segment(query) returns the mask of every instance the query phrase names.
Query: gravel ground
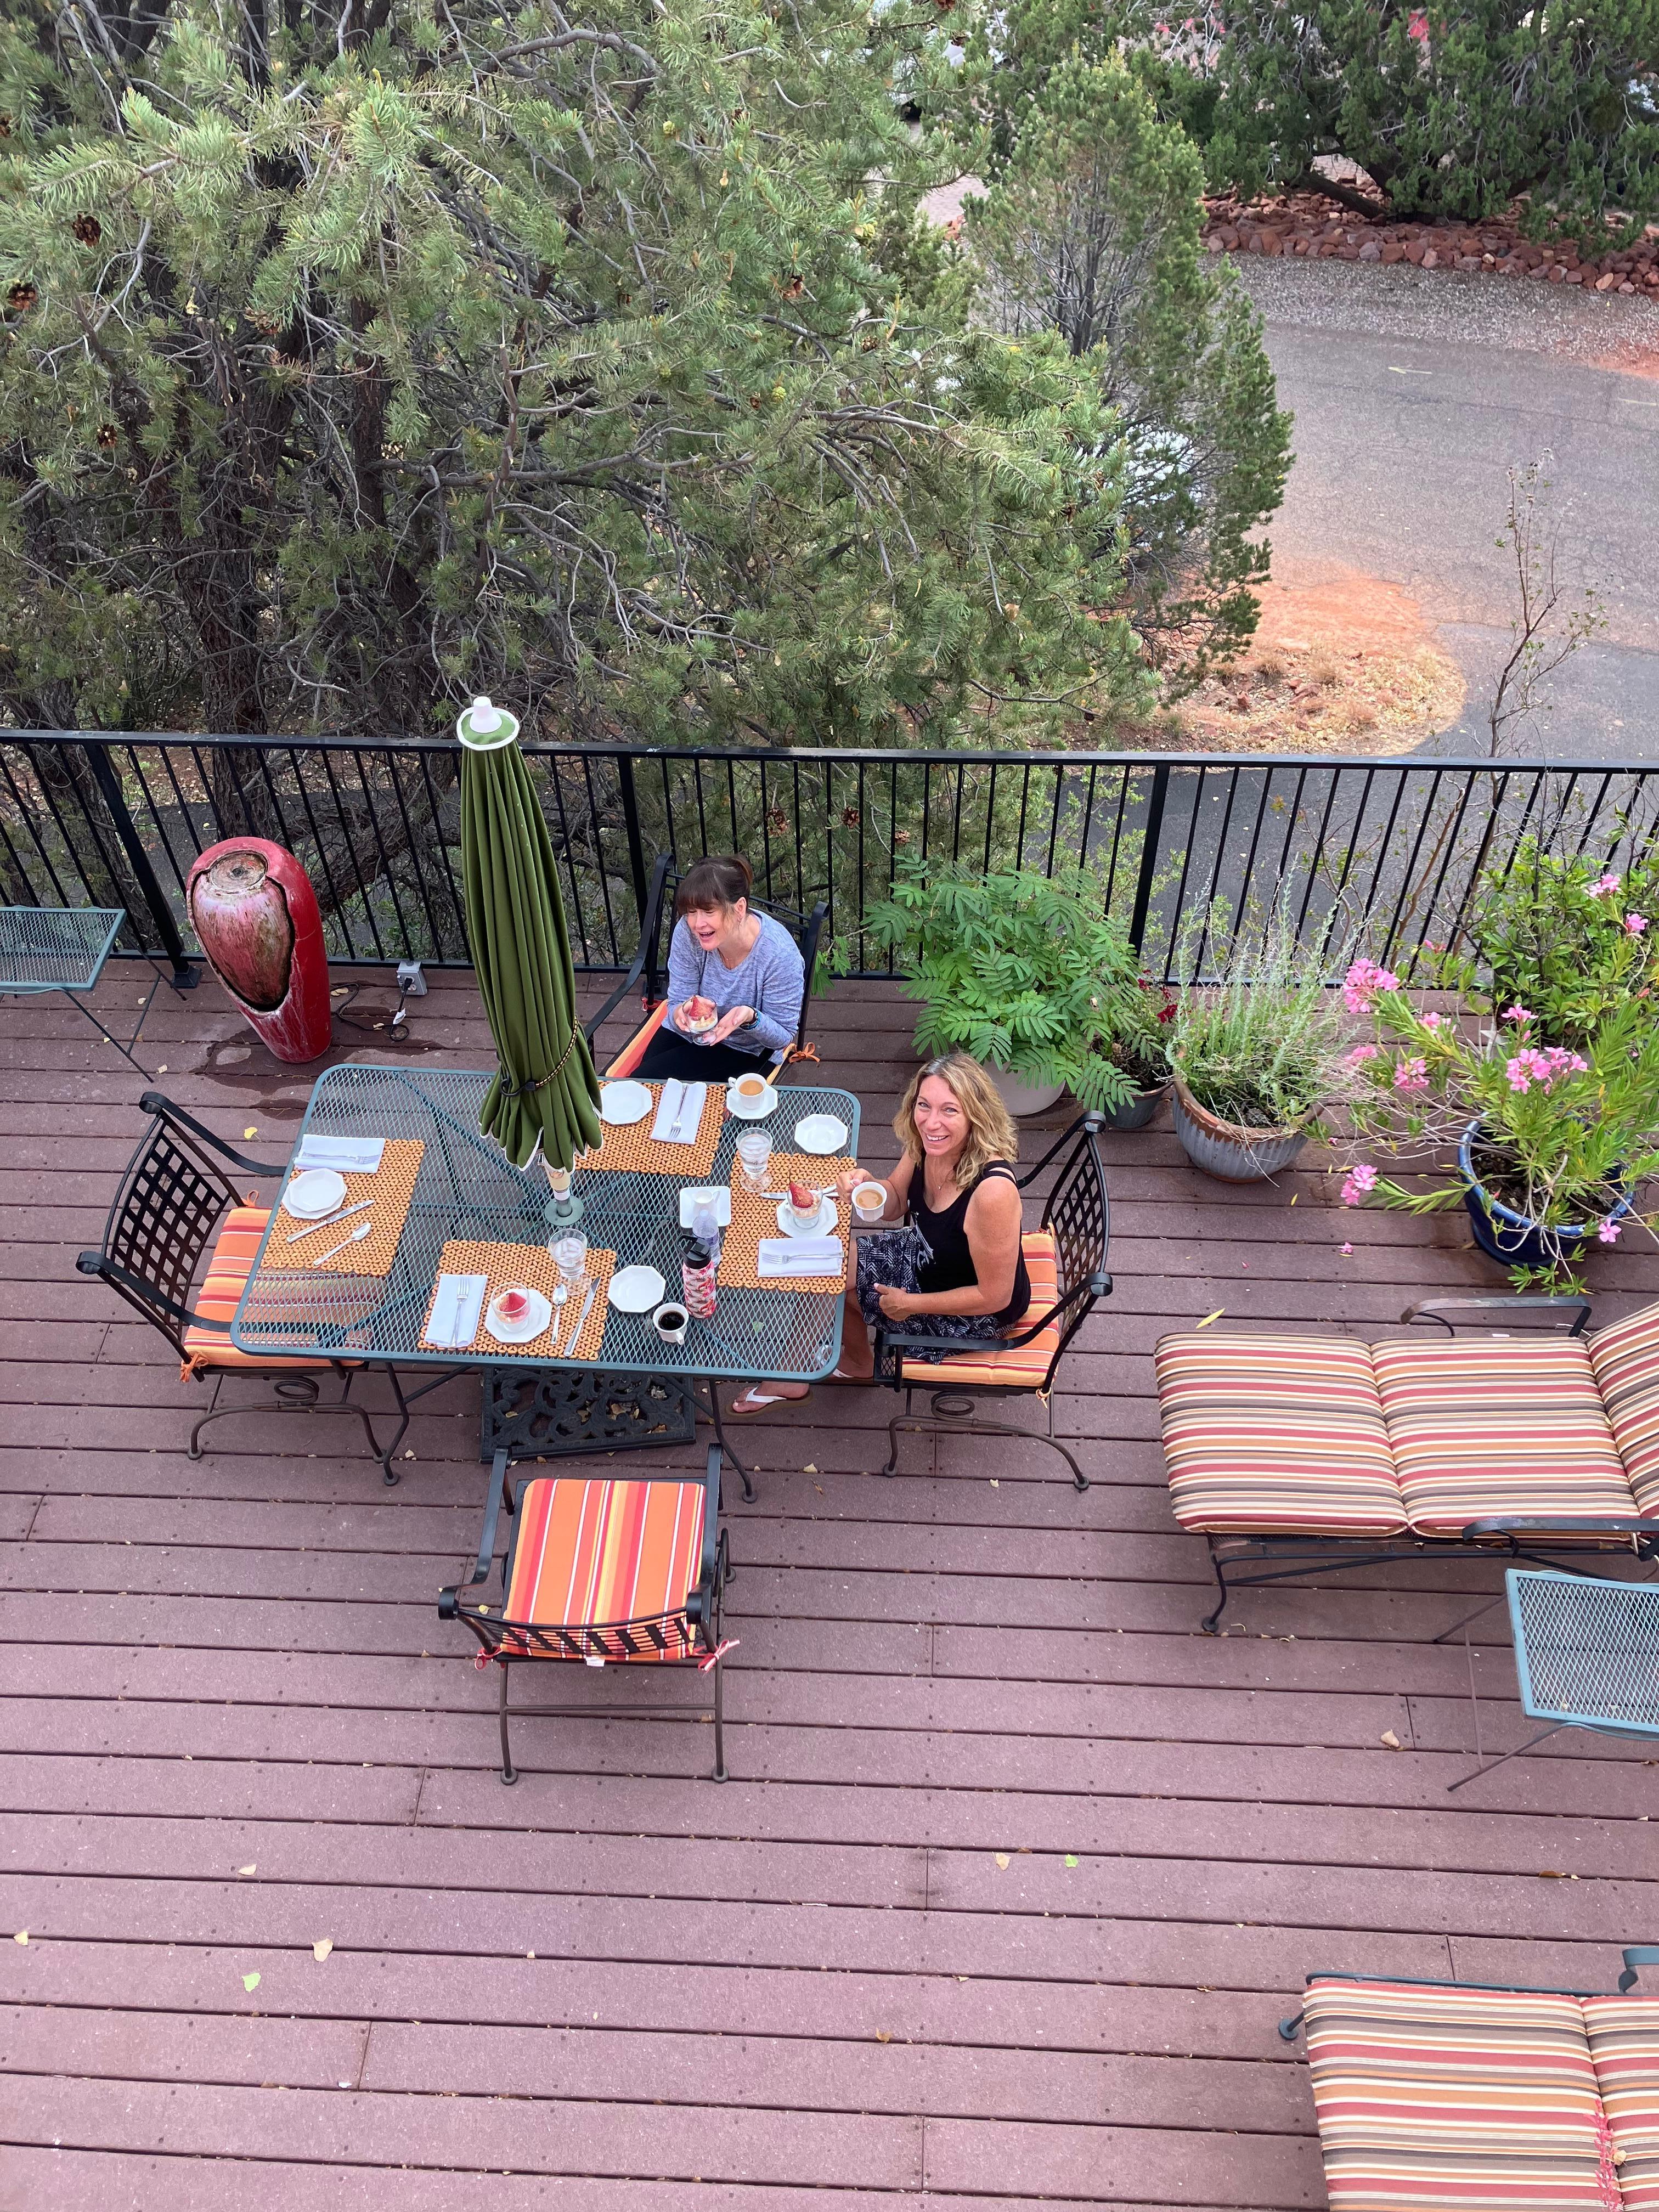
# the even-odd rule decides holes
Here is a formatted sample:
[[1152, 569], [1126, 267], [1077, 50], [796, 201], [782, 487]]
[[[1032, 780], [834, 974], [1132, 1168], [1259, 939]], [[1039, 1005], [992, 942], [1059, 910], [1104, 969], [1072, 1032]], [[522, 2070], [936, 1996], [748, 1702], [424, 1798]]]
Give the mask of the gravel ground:
[[1659, 375], [1659, 312], [1642, 299], [1605, 295], [1585, 297], [1576, 289], [1538, 281], [1425, 271], [1413, 267], [1235, 254], [1227, 257], [1268, 323], [1550, 354], [1589, 364]]

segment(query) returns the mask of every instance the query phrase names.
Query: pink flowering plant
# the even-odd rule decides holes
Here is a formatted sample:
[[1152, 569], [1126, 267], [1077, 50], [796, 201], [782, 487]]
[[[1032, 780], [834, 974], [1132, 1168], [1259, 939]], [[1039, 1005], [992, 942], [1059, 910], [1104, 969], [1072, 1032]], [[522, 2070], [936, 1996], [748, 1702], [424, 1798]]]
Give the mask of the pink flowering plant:
[[1531, 1011], [1535, 1042], [1554, 1042], [1583, 1051], [1602, 1022], [1624, 1001], [1659, 988], [1659, 862], [1641, 854], [1633, 863], [1554, 858], [1527, 838], [1505, 866], [1488, 871], [1475, 887], [1456, 946], [1419, 970], [1472, 1006], [1490, 1008], [1495, 1015], [1516, 1004]]
[[[1638, 1210], [1644, 1183], [1659, 1172], [1659, 1023], [1648, 1000], [1627, 994], [1574, 1043], [1546, 1038], [1536, 1011], [1516, 997], [1493, 1015], [1462, 1019], [1422, 1007], [1394, 972], [1358, 959], [1344, 979], [1344, 1001], [1370, 1028], [1346, 1055], [1356, 1081], [1351, 1160], [1340, 1195], [1348, 1206], [1372, 1201], [1421, 1213], [1460, 1205], [1472, 1186], [1543, 1232], [1547, 1249], [1555, 1231], [1559, 1265], [1513, 1271], [1516, 1281], [1559, 1281], [1585, 1242], [1614, 1243], [1630, 1227], [1653, 1232], [1656, 1220]], [[1468, 1176], [1451, 1162], [1474, 1124]], [[1377, 1164], [1383, 1155], [1398, 1163], [1392, 1175]]]

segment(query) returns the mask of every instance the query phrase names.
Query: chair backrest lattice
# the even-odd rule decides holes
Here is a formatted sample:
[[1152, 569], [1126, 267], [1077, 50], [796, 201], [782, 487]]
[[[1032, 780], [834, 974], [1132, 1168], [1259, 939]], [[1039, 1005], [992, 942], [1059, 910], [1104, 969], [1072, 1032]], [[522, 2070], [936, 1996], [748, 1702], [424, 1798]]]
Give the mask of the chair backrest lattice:
[[1109, 1237], [1109, 1206], [1104, 1172], [1092, 1131], [1085, 1127], [1045, 1204], [1042, 1225], [1054, 1239], [1058, 1295], [1062, 1304], [1075, 1291], [1082, 1291], [1076, 1310], [1079, 1322], [1088, 1304], [1087, 1285], [1105, 1274]]
[[465, 1604], [457, 1608], [487, 1654], [514, 1657], [538, 1657], [578, 1661], [601, 1659], [611, 1662], [690, 1657], [702, 1650], [699, 1631], [684, 1609], [653, 1617], [602, 1625], [571, 1625], [516, 1622]]
[[106, 1221], [101, 1255], [131, 1279], [113, 1285], [179, 1346], [185, 1325], [164, 1301], [185, 1308], [202, 1258], [226, 1212], [240, 1202], [240, 1194], [223, 1174], [201, 1157], [169, 1122], [159, 1119], [128, 1168]]

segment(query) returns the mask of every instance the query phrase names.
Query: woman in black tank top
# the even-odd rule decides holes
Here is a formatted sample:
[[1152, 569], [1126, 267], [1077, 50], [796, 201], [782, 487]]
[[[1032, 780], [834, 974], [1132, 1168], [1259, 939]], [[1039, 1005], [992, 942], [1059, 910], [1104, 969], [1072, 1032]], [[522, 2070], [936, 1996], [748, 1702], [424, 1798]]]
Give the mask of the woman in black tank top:
[[[873, 1373], [871, 1332], [880, 1328], [940, 1338], [939, 1349], [908, 1348], [905, 1358], [936, 1362], [948, 1358], [952, 1343], [993, 1340], [1018, 1324], [1030, 1304], [1030, 1287], [1021, 1245], [1021, 1200], [1009, 1163], [1017, 1154], [1017, 1137], [1011, 1118], [982, 1067], [963, 1054], [951, 1054], [927, 1063], [911, 1082], [893, 1126], [902, 1147], [900, 1163], [885, 1182], [886, 1204], [877, 1220], [891, 1225], [849, 1241], [849, 1267], [842, 1355], [836, 1378], [858, 1382]], [[750, 1386], [732, 1405], [736, 1414], [757, 1413], [781, 1400], [806, 1397], [805, 1384], [774, 1381]], [[873, 1179], [860, 1170], [842, 1176], [836, 1191], [849, 1224], [851, 1189]]]

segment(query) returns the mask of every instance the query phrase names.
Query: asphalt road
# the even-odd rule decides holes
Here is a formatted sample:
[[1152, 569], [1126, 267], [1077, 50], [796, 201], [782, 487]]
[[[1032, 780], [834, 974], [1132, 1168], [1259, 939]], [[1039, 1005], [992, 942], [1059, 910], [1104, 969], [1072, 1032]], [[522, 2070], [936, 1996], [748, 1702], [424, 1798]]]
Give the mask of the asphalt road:
[[1585, 300], [1557, 288], [1344, 264], [1240, 261], [1236, 264], [1262, 311], [1282, 404], [1295, 412], [1295, 460], [1283, 509], [1270, 529], [1275, 572], [1293, 581], [1345, 566], [1403, 585], [1433, 618], [1470, 683], [1464, 718], [1429, 748], [1437, 752], [1486, 751], [1486, 709], [1517, 601], [1513, 564], [1498, 546], [1509, 465], [1551, 453], [1557, 565], [1572, 605], [1593, 586], [1607, 626], [1553, 678], [1552, 710], [1512, 739], [1510, 750], [1571, 759], [1659, 758], [1659, 377], [1595, 368], [1584, 356], [1602, 349], [1659, 368], [1659, 317], [1645, 303]]

